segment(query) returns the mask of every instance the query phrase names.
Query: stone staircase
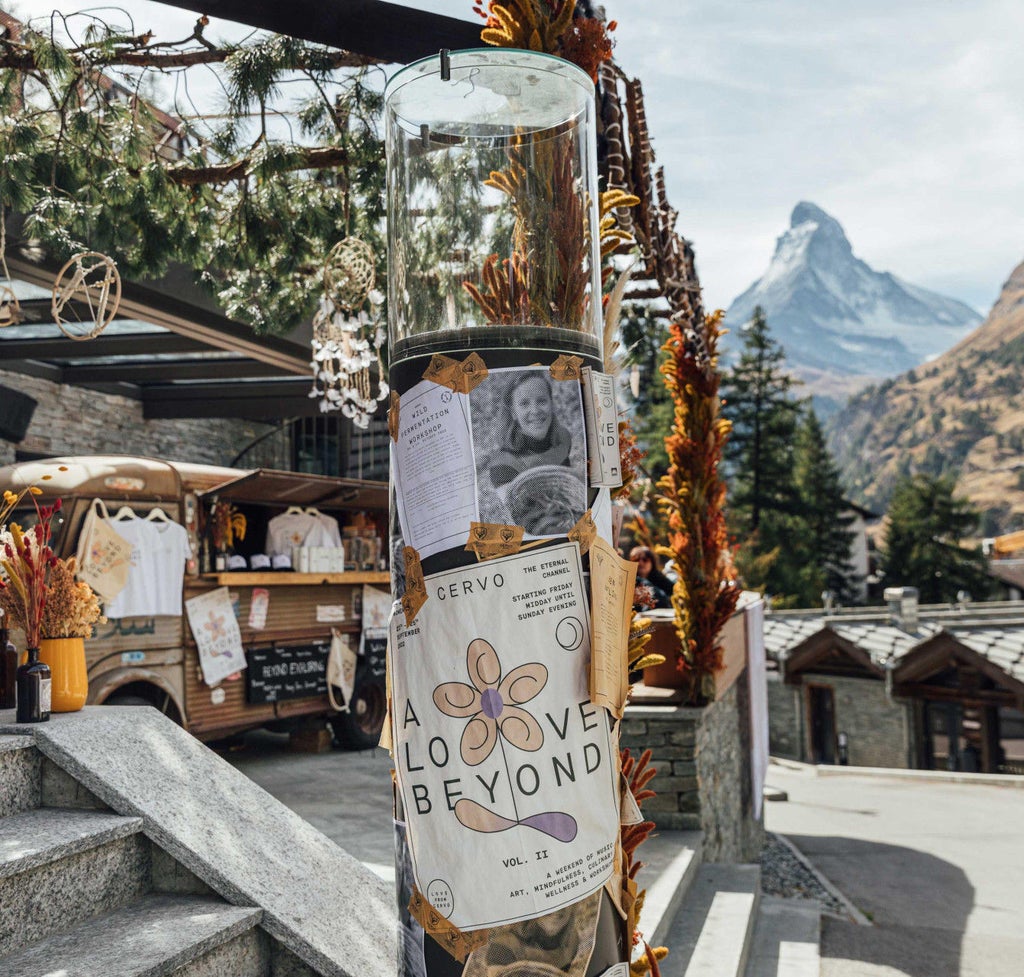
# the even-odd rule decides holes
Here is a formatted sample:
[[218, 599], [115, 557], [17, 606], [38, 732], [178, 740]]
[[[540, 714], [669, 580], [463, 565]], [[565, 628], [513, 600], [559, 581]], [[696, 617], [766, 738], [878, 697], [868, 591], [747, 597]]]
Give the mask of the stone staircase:
[[647, 887], [642, 924], [651, 944], [669, 946], [669, 956], [659, 964], [663, 977], [819, 977], [820, 909], [815, 902], [761, 897], [759, 865], [701, 864], [700, 832], [664, 832], [648, 841], [640, 852], [646, 863], [639, 882]]
[[391, 889], [278, 802], [152, 709], [104, 707], [99, 715], [56, 718], [37, 727], [7, 727], [0, 712], [0, 973], [5, 977], [314, 977], [390, 977], [395, 971], [395, 921]]

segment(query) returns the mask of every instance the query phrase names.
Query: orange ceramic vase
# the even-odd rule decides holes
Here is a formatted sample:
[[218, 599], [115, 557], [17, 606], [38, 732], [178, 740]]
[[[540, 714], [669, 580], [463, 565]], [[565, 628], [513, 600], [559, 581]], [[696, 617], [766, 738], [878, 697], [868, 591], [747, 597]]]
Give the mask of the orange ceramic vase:
[[51, 671], [52, 682], [51, 689], [51, 711], [55, 713], [78, 711], [85, 705], [88, 689], [84, 642], [83, 637], [69, 637], [67, 638], [45, 638], [40, 640], [40, 660], [48, 665]]

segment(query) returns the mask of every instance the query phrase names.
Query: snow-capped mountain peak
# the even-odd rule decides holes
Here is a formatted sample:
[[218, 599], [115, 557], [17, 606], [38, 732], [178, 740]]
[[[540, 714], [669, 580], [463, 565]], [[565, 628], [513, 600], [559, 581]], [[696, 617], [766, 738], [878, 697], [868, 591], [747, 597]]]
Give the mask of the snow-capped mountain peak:
[[725, 321], [733, 330], [750, 320], [755, 306], [763, 307], [772, 334], [784, 347], [789, 367], [797, 373], [879, 377], [901, 373], [951, 347], [979, 323], [982, 317], [963, 303], [902, 281], [891, 273], [875, 271], [855, 255], [839, 221], [811, 202], [800, 202], [793, 210], [789, 227], [777, 240], [774, 254], [765, 274], [731, 304]]

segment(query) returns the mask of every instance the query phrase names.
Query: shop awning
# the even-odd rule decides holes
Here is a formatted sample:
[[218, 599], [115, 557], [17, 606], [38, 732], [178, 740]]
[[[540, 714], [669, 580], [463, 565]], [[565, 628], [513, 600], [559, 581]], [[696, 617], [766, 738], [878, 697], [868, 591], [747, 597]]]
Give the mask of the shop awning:
[[205, 491], [201, 495], [227, 500], [283, 505], [365, 508], [386, 509], [389, 503], [387, 483], [383, 483], [264, 469], [256, 469], [239, 475]]

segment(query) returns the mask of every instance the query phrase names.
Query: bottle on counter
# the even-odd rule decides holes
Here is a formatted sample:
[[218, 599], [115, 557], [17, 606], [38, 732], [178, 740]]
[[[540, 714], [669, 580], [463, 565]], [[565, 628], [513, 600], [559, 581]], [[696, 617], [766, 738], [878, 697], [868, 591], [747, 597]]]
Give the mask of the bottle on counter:
[[39, 648], [28, 648], [28, 661], [17, 669], [16, 683], [17, 691], [16, 723], [33, 723], [44, 722], [50, 720], [51, 696], [51, 672], [49, 666], [39, 660], [40, 653]]
[[0, 709], [14, 709], [16, 702], [16, 679], [18, 664], [18, 655], [16, 647], [9, 639], [9, 632], [5, 625], [5, 620], [0, 610]]

